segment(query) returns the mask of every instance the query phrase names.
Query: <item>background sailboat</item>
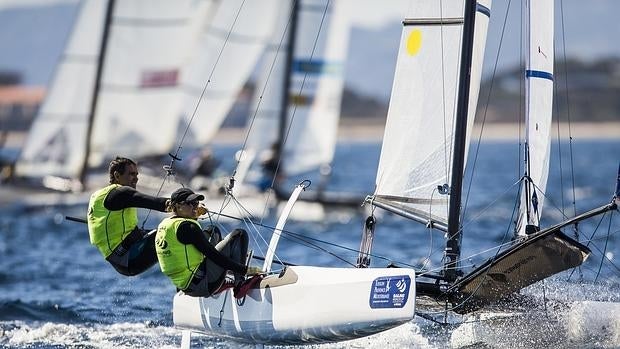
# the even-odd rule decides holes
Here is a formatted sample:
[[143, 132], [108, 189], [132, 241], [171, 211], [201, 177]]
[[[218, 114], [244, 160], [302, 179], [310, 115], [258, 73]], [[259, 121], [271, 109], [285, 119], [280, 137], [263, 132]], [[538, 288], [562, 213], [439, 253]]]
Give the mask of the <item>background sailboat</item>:
[[[351, 26], [351, 4], [345, 1], [292, 1], [288, 8], [282, 8], [279, 30], [275, 32], [256, 87], [257, 91], [248, 131], [248, 137], [238, 169], [236, 178], [243, 183], [260, 181], [261, 163], [269, 158], [281, 179], [302, 178], [311, 178], [315, 184], [301, 195], [300, 200], [319, 203], [318, 207], [325, 205], [350, 206], [359, 207], [364, 197], [360, 194], [343, 192], [333, 193], [326, 191], [337, 141], [336, 137], [340, 115], [340, 105], [344, 82], [345, 64]], [[288, 191], [281, 180], [271, 182], [271, 178], [265, 178], [261, 186], [272, 187], [279, 199], [286, 199]], [[308, 208], [308, 204], [298, 203]]]
[[[202, 147], [218, 128], [256, 62], [272, 29], [276, 3], [272, 1], [252, 4], [241, 8], [240, 1], [217, 2], [161, 0], [157, 2], [143, 1], [83, 1], [62, 61], [56, 71], [49, 94], [36, 119], [16, 168], [17, 176], [32, 178], [62, 178], [85, 181], [87, 171], [102, 165], [117, 154], [136, 159], [158, 157], [173, 151], [191, 120], [208, 126], [188, 135], [186, 146]], [[213, 67], [219, 61], [221, 66], [214, 76]], [[205, 82], [211, 78], [213, 85], [205, 87]], [[83, 182], [70, 189], [81, 189]], [[260, 19], [252, 21], [253, 16]]]

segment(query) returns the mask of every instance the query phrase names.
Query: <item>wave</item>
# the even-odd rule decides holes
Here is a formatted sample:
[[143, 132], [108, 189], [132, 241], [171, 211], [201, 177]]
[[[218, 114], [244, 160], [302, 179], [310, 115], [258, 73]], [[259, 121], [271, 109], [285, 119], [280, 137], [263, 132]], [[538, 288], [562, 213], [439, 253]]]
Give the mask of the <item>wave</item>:
[[[19, 320], [14, 322], [0, 322], [0, 348], [26, 347], [31, 348], [118, 348], [122, 349], [137, 348], [178, 348], [181, 341], [181, 332], [170, 327], [160, 327], [154, 326], [150, 323], [120, 323], [111, 325], [95, 324], [65, 324], [46, 322], [25, 323]], [[212, 346], [213, 338], [205, 338], [202, 342], [207, 346]]]
[[25, 321], [41, 321], [52, 322], [75, 323], [84, 321], [83, 317], [78, 313], [72, 310], [63, 308], [56, 304], [48, 303], [25, 303], [19, 300], [13, 301], [4, 301], [0, 302], [0, 321], [18, 320]]

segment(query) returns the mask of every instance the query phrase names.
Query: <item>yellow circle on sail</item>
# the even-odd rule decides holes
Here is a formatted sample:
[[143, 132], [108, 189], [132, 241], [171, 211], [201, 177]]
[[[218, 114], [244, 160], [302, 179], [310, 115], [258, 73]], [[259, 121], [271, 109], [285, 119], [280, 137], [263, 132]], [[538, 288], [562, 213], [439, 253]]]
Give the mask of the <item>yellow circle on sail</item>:
[[421, 47], [422, 41], [422, 34], [420, 30], [419, 29], [415, 29], [410, 32], [410, 33], [407, 39], [406, 45], [407, 53], [412, 56], [417, 54]]

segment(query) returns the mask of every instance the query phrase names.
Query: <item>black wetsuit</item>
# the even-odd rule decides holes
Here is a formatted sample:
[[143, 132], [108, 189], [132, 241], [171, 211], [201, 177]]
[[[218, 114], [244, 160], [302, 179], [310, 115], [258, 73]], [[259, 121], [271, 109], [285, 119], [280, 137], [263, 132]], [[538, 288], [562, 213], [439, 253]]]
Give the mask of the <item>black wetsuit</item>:
[[[178, 227], [176, 234], [178, 241], [184, 244], [190, 244], [196, 247], [205, 257], [204, 262], [198, 267], [203, 271], [193, 279], [193, 283], [199, 283], [201, 278], [207, 274], [207, 261], [211, 261], [224, 270], [228, 270], [233, 271], [236, 275], [241, 276], [245, 274], [247, 270], [246, 264], [240, 264], [247, 254], [248, 236], [244, 230], [238, 229], [232, 232], [236, 235], [231, 242], [230, 250], [234, 251], [239, 254], [234, 256], [227, 256], [216, 249], [215, 245], [222, 239], [218, 228], [213, 226], [208, 227], [204, 232], [195, 224], [188, 222], [181, 222]], [[224, 273], [209, 281], [208, 288], [212, 292], [220, 285], [225, 274]], [[231, 246], [238, 244], [237, 246]]]
[[[153, 265], [158, 261], [155, 249], [155, 234], [147, 234], [148, 232], [137, 227], [121, 243], [107, 259], [118, 272], [124, 275], [133, 276], [142, 273]], [[111, 211], [116, 211], [132, 207], [151, 209], [163, 212], [165, 211], [167, 198], [150, 196], [139, 192], [133, 188], [128, 186], [121, 186], [110, 191], [104, 201], [104, 207]]]

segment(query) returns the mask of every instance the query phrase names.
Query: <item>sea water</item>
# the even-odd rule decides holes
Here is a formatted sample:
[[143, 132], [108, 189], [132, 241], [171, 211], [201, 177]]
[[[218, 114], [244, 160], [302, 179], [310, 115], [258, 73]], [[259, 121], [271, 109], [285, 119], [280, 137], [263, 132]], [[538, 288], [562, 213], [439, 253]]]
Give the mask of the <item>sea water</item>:
[[[136, 277], [125, 277], [116, 273], [90, 244], [84, 224], [67, 221], [64, 216], [85, 217], [85, 206], [61, 207], [53, 205], [34, 210], [8, 210], [0, 216], [0, 348], [172, 348], [181, 346], [181, 333], [173, 327], [171, 310], [174, 288], [156, 266]], [[439, 348], [454, 346], [519, 347], [620, 348], [620, 325], [617, 308], [620, 303], [620, 224], [617, 211], [613, 220], [596, 218], [580, 224], [579, 240], [592, 240], [593, 256], [579, 272], [534, 285], [523, 292], [547, 301], [546, 306], [533, 312], [455, 317], [450, 326], [417, 317], [409, 323], [377, 335], [348, 342], [315, 346], [323, 348]], [[509, 190], [520, 176], [518, 146], [515, 142], [488, 142], [481, 143], [479, 152], [470, 152], [469, 167], [475, 166], [475, 176], [467, 178], [464, 188], [464, 209], [463, 266], [470, 267], [480, 264], [496, 246], [510, 238], [510, 220], [513, 212], [515, 191]], [[561, 171], [558, 161], [552, 162], [549, 183], [549, 197], [545, 205], [549, 224], [559, 221], [564, 213], [570, 217], [573, 211], [582, 212], [609, 202], [615, 188], [620, 150], [620, 141], [580, 141], [572, 144], [554, 144], [552, 152], [562, 153]], [[358, 213], [330, 211], [331, 215], [318, 222], [289, 222], [287, 229], [310, 239], [312, 245], [330, 242], [319, 250], [298, 244], [292, 239], [283, 239], [278, 249], [278, 258], [292, 263], [331, 266], [346, 266], [355, 262], [365, 216]], [[375, 211], [378, 221], [373, 249], [372, 266], [382, 266], [392, 263], [430, 269], [440, 267], [443, 236], [404, 219]], [[352, 142], [339, 144], [328, 189], [366, 193], [372, 193], [380, 144]], [[235, 348], [245, 346], [230, 340], [195, 334], [191, 344], [196, 348]], [[215, 149], [224, 160], [222, 167], [232, 164], [225, 160], [237, 149], [233, 146], [220, 146]], [[595, 275], [596, 281], [577, 285], [579, 274]], [[264, 219], [266, 225], [273, 224], [274, 219]], [[574, 232], [569, 228], [564, 231], [573, 237]], [[302, 178], [290, 179], [290, 186]], [[569, 145], [574, 149], [571, 155], [567, 150]], [[146, 224], [158, 224], [155, 218]], [[241, 223], [232, 223], [227, 226], [232, 228]]]

